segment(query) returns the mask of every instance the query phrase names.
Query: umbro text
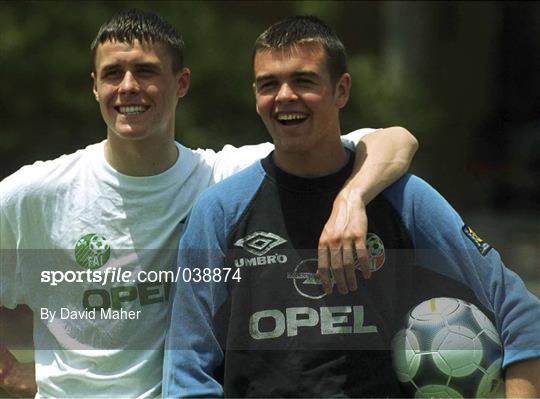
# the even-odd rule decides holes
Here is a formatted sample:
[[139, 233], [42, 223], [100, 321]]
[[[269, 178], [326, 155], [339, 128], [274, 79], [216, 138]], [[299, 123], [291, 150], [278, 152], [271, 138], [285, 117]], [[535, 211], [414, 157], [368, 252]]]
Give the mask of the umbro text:
[[277, 264], [283, 264], [287, 262], [287, 256], [282, 254], [276, 254], [272, 255], [261, 256], [248, 258], [239, 258], [235, 259], [235, 266], [239, 268], [246, 266], [257, 266]]

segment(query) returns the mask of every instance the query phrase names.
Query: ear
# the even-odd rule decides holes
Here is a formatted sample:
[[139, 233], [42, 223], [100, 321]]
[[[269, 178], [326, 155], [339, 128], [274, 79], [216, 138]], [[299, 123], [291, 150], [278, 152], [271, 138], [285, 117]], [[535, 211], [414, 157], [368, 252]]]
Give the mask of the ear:
[[340, 78], [336, 85], [335, 90], [335, 103], [336, 107], [340, 109], [344, 107], [347, 103], [349, 98], [352, 81], [351, 75], [348, 73], [344, 73]]
[[97, 88], [96, 77], [96, 76], [94, 72], [93, 73], [92, 71], [91, 76], [93, 82], [92, 89], [94, 95], [97, 102], [99, 102], [99, 96]]
[[188, 92], [190, 85], [190, 78], [191, 72], [189, 68], [182, 68], [182, 70], [178, 71], [176, 74], [176, 80], [178, 88], [177, 90], [177, 94], [178, 98], [183, 98]]

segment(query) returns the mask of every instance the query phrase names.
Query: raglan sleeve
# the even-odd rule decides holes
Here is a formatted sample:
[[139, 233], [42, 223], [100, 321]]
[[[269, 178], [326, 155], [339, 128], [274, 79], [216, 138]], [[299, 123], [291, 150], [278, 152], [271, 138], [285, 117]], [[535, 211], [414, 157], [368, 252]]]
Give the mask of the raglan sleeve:
[[[166, 339], [163, 373], [163, 397], [223, 397], [223, 389], [216, 372], [223, 362], [223, 352], [218, 339], [214, 318], [216, 313], [227, 297], [227, 291], [222, 279], [215, 278], [218, 274], [213, 271], [223, 266], [224, 258], [222, 233], [224, 229], [219, 207], [204, 193], [196, 203], [188, 220], [179, 245], [177, 282], [171, 293], [172, 303], [170, 311], [170, 325]], [[204, 277], [209, 269], [213, 269], [209, 278]]]
[[498, 252], [472, 230], [440, 194], [424, 181], [414, 176], [406, 175], [389, 189], [395, 206], [412, 238], [416, 252], [416, 262], [450, 278], [458, 281], [471, 288], [482, 304], [494, 314], [504, 350], [503, 367], [519, 361], [540, 357], [540, 300], [528, 291], [520, 277], [505, 266]]
[[[266, 143], [236, 147], [229, 145], [224, 146], [223, 149], [216, 154], [215, 161], [213, 165], [213, 176], [214, 182], [218, 182], [244, 169], [258, 160], [264, 158], [273, 151], [274, 147], [272, 143]], [[375, 129], [367, 128], [363, 128], [351, 132], [341, 137], [343, 145], [352, 150], [355, 150], [362, 137], [370, 133], [375, 131]]]

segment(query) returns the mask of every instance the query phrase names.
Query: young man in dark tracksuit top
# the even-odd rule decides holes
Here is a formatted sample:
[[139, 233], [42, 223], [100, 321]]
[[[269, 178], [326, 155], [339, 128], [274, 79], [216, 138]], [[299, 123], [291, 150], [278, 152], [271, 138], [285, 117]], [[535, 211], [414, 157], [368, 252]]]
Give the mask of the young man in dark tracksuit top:
[[[312, 17], [291, 17], [272, 26], [257, 39], [254, 56], [256, 108], [275, 142], [275, 152], [253, 166], [205, 192], [195, 206], [180, 244], [179, 267], [186, 270], [176, 288], [165, 357], [164, 396], [325, 397], [404, 397], [391, 365], [391, 341], [408, 309], [432, 297], [456, 297], [477, 305], [497, 326], [505, 351], [503, 360], [507, 381], [507, 395], [539, 395], [537, 377], [540, 370], [540, 305], [538, 299], [528, 292], [519, 278], [504, 266], [497, 252], [476, 236], [436, 191], [420, 179], [408, 174], [375, 198], [367, 207], [369, 222], [368, 244], [372, 276], [369, 280], [358, 279], [358, 290], [346, 295], [325, 293], [316, 274], [318, 256], [336, 256], [318, 252], [317, 241], [338, 190], [350, 176], [354, 155], [340, 145], [339, 110], [347, 103], [351, 82], [346, 66], [343, 45], [324, 23]], [[354, 256], [354, 248], [344, 248], [344, 256]]]

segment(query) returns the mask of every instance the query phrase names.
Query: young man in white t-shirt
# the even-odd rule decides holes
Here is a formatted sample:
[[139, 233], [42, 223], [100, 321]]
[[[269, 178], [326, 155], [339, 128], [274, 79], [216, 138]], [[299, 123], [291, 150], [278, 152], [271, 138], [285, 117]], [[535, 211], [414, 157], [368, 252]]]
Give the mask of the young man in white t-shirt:
[[[156, 15], [135, 10], [118, 13], [101, 28], [93, 44], [93, 91], [107, 128], [107, 140], [56, 159], [23, 167], [0, 183], [0, 239], [1, 257], [0, 280], [0, 306], [11, 308], [25, 303], [33, 310], [37, 389], [37, 396], [66, 397], [154, 397], [160, 394], [163, 347], [167, 317], [170, 276], [159, 273], [175, 270], [176, 249], [185, 219], [194, 201], [202, 190], [267, 155], [272, 148], [270, 144], [237, 148], [227, 146], [220, 152], [188, 149], [175, 141], [175, 112], [179, 99], [187, 95], [191, 71], [183, 65], [183, 42], [172, 26]], [[332, 269], [338, 290], [343, 293], [356, 289], [356, 280], [351, 278], [353, 251], [362, 259], [366, 231], [365, 204], [385, 187], [405, 172], [417, 146], [416, 141], [404, 128], [390, 128], [364, 136], [370, 130], [354, 132], [346, 137], [357, 144], [357, 172], [344, 187], [334, 203], [334, 210], [320, 239], [320, 250], [329, 252], [328, 260], [319, 266], [324, 270]], [[5, 347], [0, 347], [0, 387], [11, 394], [28, 396], [36, 393], [33, 365], [18, 363]]]

